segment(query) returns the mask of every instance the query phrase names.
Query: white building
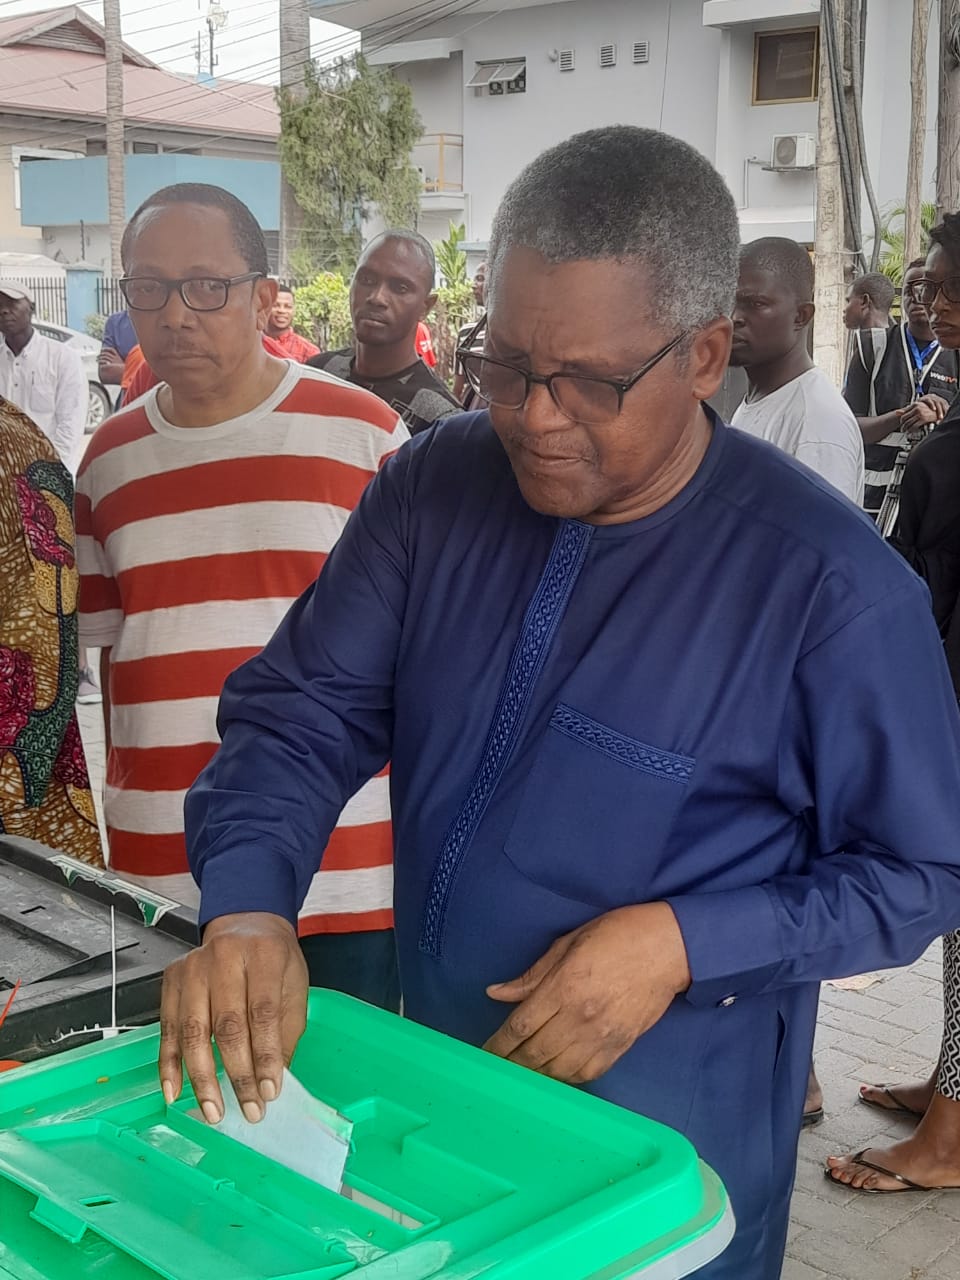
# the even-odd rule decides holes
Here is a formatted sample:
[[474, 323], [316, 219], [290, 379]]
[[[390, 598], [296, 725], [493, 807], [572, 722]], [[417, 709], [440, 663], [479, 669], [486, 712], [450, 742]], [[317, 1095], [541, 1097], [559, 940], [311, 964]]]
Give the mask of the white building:
[[[364, 49], [371, 62], [390, 65], [412, 88], [426, 133], [414, 156], [424, 175], [421, 228], [433, 240], [446, 235], [449, 220], [466, 223], [467, 239], [479, 254], [488, 238], [493, 214], [506, 185], [535, 154], [575, 132], [617, 122], [657, 127], [689, 141], [717, 165], [738, 201], [745, 241], [774, 233], [813, 243], [820, 0], [494, 0], [453, 0], [440, 7], [448, 16], [432, 21], [406, 0], [311, 0], [312, 14], [360, 29]], [[864, 64], [864, 114], [868, 159], [881, 207], [901, 204], [904, 198], [910, 110], [909, 69], [911, 6], [906, 0], [870, 0]], [[936, 40], [931, 36], [926, 183], [932, 199], [937, 85]], [[775, 138], [795, 138], [774, 151]]]

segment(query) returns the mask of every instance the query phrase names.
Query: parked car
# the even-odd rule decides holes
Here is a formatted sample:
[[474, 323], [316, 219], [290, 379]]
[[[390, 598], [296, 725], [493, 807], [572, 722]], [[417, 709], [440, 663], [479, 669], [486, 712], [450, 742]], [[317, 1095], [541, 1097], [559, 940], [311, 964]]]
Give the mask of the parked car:
[[120, 388], [107, 388], [99, 381], [98, 359], [102, 343], [89, 335], [65, 326], [44, 320], [34, 319], [33, 326], [38, 333], [55, 341], [68, 343], [78, 349], [88, 382], [89, 400], [86, 428], [87, 433], [91, 433], [113, 412], [114, 397]]

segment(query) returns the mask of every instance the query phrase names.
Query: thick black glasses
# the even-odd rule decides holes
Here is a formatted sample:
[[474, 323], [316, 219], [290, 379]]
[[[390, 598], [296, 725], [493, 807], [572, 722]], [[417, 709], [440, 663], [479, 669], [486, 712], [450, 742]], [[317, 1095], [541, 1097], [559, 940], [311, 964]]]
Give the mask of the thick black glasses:
[[907, 287], [907, 292], [911, 300], [926, 307], [930, 307], [940, 293], [947, 302], [954, 304], [960, 304], [960, 276], [954, 276], [937, 281], [926, 278], [911, 282]]
[[120, 280], [119, 286], [129, 308], [136, 311], [159, 311], [165, 307], [173, 290], [177, 290], [185, 306], [193, 311], [208, 312], [223, 309], [227, 303], [231, 287], [237, 284], [258, 279], [264, 275], [260, 272], [249, 272], [232, 278], [195, 278], [172, 280], [147, 277], [125, 277]]
[[582, 425], [602, 425], [613, 421], [621, 413], [625, 395], [688, 335], [683, 331], [647, 360], [635, 374], [623, 381], [599, 377], [558, 372], [541, 376], [476, 351], [476, 343], [486, 322], [485, 315], [469, 333], [456, 353], [467, 381], [476, 393], [490, 404], [502, 408], [515, 410], [524, 407], [533, 384], [546, 386], [555, 404], [567, 418]]

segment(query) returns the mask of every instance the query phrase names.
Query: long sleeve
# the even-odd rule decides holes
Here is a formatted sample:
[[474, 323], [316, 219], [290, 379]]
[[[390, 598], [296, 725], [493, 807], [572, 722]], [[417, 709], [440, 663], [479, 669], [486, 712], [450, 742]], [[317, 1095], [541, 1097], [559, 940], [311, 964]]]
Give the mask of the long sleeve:
[[783, 726], [779, 792], [787, 811], [812, 825], [821, 855], [806, 867], [753, 887], [671, 898], [686, 944], [693, 981], [687, 998], [696, 1005], [913, 961], [934, 935], [960, 926], [960, 720], [935, 626], [920, 598], [923, 589], [912, 583], [864, 611], [800, 659]]
[[80, 461], [86, 420], [88, 415], [90, 392], [79, 353], [68, 346], [62, 344], [57, 350], [57, 373], [54, 418], [51, 434], [51, 440], [68, 470], [75, 475]]
[[314, 586], [296, 603], [265, 650], [231, 676], [222, 695], [218, 725], [223, 739], [219, 752], [187, 796], [185, 810], [188, 858], [202, 891], [201, 924], [223, 914], [255, 910], [276, 912], [293, 922], [330, 835], [347, 800], [390, 759], [394, 673], [407, 592], [403, 486], [409, 448], [387, 462], [368, 488]]

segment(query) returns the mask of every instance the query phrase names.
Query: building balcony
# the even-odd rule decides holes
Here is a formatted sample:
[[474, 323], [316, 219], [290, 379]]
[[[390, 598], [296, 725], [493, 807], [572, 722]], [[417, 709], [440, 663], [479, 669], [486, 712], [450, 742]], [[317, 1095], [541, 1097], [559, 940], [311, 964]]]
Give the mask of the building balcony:
[[458, 212], [464, 208], [463, 173], [463, 138], [461, 134], [438, 133], [424, 135], [413, 149], [412, 162], [420, 172], [422, 185], [421, 210]]
[[[126, 155], [125, 160], [125, 194], [127, 218], [145, 198], [162, 187], [179, 182], [203, 182], [223, 187], [246, 203], [264, 230], [276, 230], [279, 226], [280, 171], [277, 162], [176, 154]], [[21, 221], [24, 226], [101, 226], [109, 223], [106, 156], [51, 160], [34, 159], [20, 163]]]

